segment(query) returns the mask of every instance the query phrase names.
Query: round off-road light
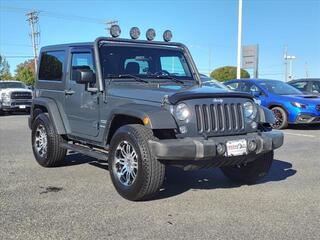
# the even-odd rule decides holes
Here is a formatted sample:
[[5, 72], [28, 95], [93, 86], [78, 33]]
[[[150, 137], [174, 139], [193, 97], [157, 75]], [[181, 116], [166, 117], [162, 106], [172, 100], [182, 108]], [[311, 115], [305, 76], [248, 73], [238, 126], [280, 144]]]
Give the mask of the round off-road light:
[[253, 139], [251, 140], [249, 140], [248, 145], [248, 150], [251, 152], [256, 150], [257, 146], [257, 142]]
[[120, 36], [121, 32], [121, 30], [119, 26], [120, 25], [112, 25], [110, 28], [110, 35], [115, 38]]
[[225, 154], [226, 150], [226, 148], [224, 144], [222, 143], [218, 143], [216, 147], [217, 152], [220, 156], [221, 155]]
[[163, 37], [164, 41], [168, 42], [171, 41], [172, 37], [172, 32], [170, 30], [166, 30], [163, 34]]
[[140, 36], [140, 29], [137, 27], [132, 27], [130, 30], [130, 37], [135, 40], [136, 38], [137, 40]]
[[256, 116], [257, 114], [257, 109], [254, 103], [250, 101], [248, 101], [243, 104], [245, 116], [246, 118], [252, 121]]
[[191, 112], [187, 105], [184, 103], [179, 103], [176, 107], [175, 112], [176, 118], [181, 121], [185, 121], [188, 120], [191, 115]]
[[146, 35], [147, 40], [151, 41], [154, 40], [154, 39], [156, 35], [156, 33], [154, 29], [151, 28], [147, 30]]

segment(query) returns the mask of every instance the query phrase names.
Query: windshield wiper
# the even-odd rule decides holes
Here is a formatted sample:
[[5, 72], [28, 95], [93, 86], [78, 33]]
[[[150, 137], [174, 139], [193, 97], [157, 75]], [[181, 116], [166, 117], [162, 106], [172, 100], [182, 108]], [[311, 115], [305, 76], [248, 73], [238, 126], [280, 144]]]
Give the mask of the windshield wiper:
[[185, 83], [181, 80], [177, 79], [174, 77], [170, 75], [150, 75], [153, 76], [156, 78], [163, 79], [169, 79], [177, 83], [183, 84]]
[[149, 81], [143, 79], [137, 76], [130, 74], [108, 74], [107, 77], [110, 78], [119, 78], [117, 79], [124, 78], [131, 78], [137, 81], [138, 82], [150, 83], [149, 82]]

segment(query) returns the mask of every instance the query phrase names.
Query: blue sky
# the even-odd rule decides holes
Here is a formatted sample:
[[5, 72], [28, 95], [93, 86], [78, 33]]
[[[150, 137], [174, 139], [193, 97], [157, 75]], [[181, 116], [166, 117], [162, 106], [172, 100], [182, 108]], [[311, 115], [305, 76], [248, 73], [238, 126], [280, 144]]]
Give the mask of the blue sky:
[[[119, 20], [122, 31], [122, 37], [128, 37], [129, 29], [133, 26], [138, 26], [143, 34], [150, 26], [157, 31], [157, 39], [161, 40], [163, 30], [172, 29], [174, 41], [183, 42], [189, 47], [200, 72], [207, 73], [212, 69], [226, 65], [236, 65], [238, 0], [186, 1], [182, 0], [160, 1], [85, 1], [81, 0], [75, 1], [47, 1], [43, 0], [33, 1], [0, 0], [0, 54], [7, 56], [12, 72], [17, 64], [25, 60], [25, 58], [15, 58], [11, 56], [32, 56], [32, 51], [28, 25], [25, 14], [28, 9], [41, 10], [39, 17], [41, 36], [40, 46], [69, 42], [92, 41], [97, 37], [106, 35], [106, 25], [102, 22], [114, 19]], [[309, 77], [320, 77], [320, 0], [243, 0], [243, 45], [250, 44], [259, 44], [259, 70], [261, 78], [284, 79], [283, 53], [284, 45], [288, 45], [288, 53], [297, 57], [293, 64], [293, 73], [296, 78], [305, 77], [307, 69]]]

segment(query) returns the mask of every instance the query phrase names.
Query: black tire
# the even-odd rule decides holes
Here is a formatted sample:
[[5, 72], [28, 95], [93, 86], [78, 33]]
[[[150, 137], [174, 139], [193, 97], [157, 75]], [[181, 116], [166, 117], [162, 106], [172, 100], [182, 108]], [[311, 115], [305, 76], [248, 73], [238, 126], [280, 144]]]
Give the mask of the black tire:
[[[53, 125], [51, 121], [46, 113], [40, 113], [33, 122], [32, 127], [32, 137], [31, 135], [33, 153], [37, 161], [41, 166], [46, 167], [52, 167], [59, 166], [66, 156], [67, 150], [59, 146], [66, 141], [61, 136], [56, 133]], [[46, 151], [39, 152], [37, 149], [37, 144], [36, 139], [39, 133], [38, 129], [44, 129], [46, 137]]]
[[[138, 124], [133, 124], [131, 125], [126, 125], [118, 129], [112, 138], [110, 145], [109, 166], [109, 170], [112, 181], [118, 193], [123, 197], [129, 200], [135, 201], [142, 200], [146, 200], [152, 197], [157, 193], [163, 182], [165, 174], [165, 166], [161, 163], [152, 155], [148, 145], [148, 140], [158, 140], [153, 134], [152, 130]], [[132, 180], [129, 186], [125, 185], [117, 175], [117, 171], [121, 172], [124, 165], [121, 168], [121, 164], [117, 163], [116, 156], [122, 155], [122, 153], [119, 149], [122, 144], [130, 145], [137, 156], [135, 160], [137, 167], [134, 180]], [[131, 174], [129, 178], [131, 181]]]
[[276, 123], [271, 126], [275, 129], [284, 129], [288, 127], [288, 117], [286, 111], [281, 107], [274, 107], [271, 109], [276, 119]]
[[272, 164], [273, 158], [273, 151], [264, 154], [260, 156], [255, 160], [244, 165], [223, 167], [221, 169], [225, 176], [226, 176], [233, 181], [243, 183], [249, 184], [253, 184], [260, 180], [267, 175]]

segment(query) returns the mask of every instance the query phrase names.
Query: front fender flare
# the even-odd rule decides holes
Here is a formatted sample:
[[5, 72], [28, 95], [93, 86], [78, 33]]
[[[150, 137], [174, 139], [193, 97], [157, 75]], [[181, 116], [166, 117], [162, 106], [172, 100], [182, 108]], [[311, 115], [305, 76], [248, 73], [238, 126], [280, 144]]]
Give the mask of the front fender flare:
[[173, 129], [177, 128], [177, 125], [173, 117], [169, 111], [163, 108], [154, 106], [149, 106], [138, 104], [126, 104], [118, 107], [112, 111], [111, 116], [110, 123], [115, 115], [127, 115], [133, 117], [140, 118], [142, 122], [145, 117], [147, 117], [150, 119], [149, 123], [145, 126], [152, 129]]
[[276, 120], [271, 110], [263, 106], [259, 105], [258, 107], [259, 123], [266, 123], [273, 124], [277, 121]]

